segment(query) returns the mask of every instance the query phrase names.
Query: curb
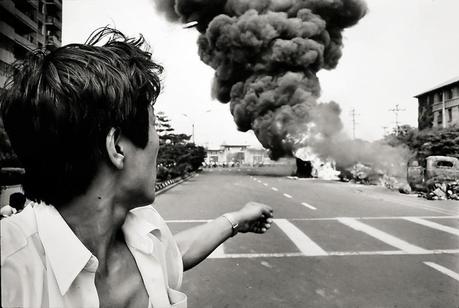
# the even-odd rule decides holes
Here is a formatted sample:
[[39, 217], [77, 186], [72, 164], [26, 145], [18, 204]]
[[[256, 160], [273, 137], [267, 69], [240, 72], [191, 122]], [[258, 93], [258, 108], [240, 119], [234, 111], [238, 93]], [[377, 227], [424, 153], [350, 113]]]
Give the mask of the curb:
[[191, 173], [191, 174], [184, 178], [178, 178], [159, 183], [155, 185], [155, 195], [159, 195], [165, 192], [195, 176], [197, 174], [195, 173]]

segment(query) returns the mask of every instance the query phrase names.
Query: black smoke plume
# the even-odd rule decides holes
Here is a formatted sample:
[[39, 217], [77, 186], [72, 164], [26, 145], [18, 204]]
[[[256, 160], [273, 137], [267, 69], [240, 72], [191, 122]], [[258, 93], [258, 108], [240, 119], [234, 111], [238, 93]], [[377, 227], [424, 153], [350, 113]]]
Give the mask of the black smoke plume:
[[320, 84], [316, 75], [319, 70], [335, 68], [342, 54], [343, 40], [342, 33], [345, 28], [353, 26], [366, 14], [367, 8], [363, 0], [156, 0], [157, 8], [164, 13], [169, 19], [185, 23], [197, 21], [196, 27], [201, 34], [198, 40], [199, 54], [203, 62], [215, 69], [215, 76], [212, 90], [214, 97], [224, 103], [230, 102], [230, 109], [239, 130], [246, 131], [252, 129], [263, 146], [270, 150], [271, 158], [276, 159], [283, 156], [291, 156], [297, 147], [312, 146], [319, 140], [325, 140], [339, 133], [342, 128], [339, 105], [333, 102], [327, 103], [317, 103], [320, 92]]

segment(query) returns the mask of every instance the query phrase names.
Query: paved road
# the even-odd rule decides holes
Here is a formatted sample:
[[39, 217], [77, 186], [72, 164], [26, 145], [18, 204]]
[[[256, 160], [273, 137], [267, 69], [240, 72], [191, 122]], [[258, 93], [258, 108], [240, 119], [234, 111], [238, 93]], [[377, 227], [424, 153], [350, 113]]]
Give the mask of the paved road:
[[156, 208], [168, 222], [174, 233], [239, 208], [248, 201], [257, 201], [271, 205], [274, 209], [276, 222], [266, 235], [241, 234], [223, 244], [202, 264], [185, 273], [182, 290], [188, 294], [190, 307], [443, 307], [459, 308], [459, 201], [429, 201], [388, 191], [377, 187], [316, 180], [296, 180], [285, 177], [250, 175], [251, 171], [233, 168], [224, 170], [214, 169], [205, 172], [157, 197]]

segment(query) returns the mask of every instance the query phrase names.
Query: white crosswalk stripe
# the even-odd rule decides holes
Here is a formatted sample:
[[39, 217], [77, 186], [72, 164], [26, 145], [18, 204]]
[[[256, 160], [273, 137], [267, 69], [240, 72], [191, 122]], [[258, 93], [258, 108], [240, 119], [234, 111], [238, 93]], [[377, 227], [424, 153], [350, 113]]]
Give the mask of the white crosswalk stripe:
[[318, 245], [310, 239], [310, 238], [294, 225], [285, 219], [276, 219], [275, 222], [276, 224], [290, 239], [304, 255], [309, 256], [326, 256], [327, 252], [325, 251]]
[[379, 240], [399, 249], [407, 253], [416, 254], [422, 254], [427, 252], [427, 250], [417, 246], [413, 245], [394, 236], [363, 223], [353, 218], [338, 218], [338, 221], [358, 231], [361, 231]]
[[[213, 259], [242, 258], [271, 258], [294, 257], [318, 257], [335, 256], [339, 257], [354, 256], [384, 256], [407, 255], [422, 255], [459, 254], [459, 247], [453, 247], [442, 249], [425, 249], [414, 245], [360, 221], [363, 220], [390, 219], [402, 221], [413, 222], [421, 224], [439, 231], [445, 231], [457, 235], [456, 229], [427, 220], [428, 219], [456, 219], [456, 216], [422, 216], [418, 217], [363, 217], [357, 218], [339, 217], [300, 219], [274, 219], [274, 224], [281, 230], [276, 232], [281, 232], [286, 235], [291, 242], [295, 245], [298, 251], [262, 252], [264, 251], [247, 253], [234, 251], [233, 253], [227, 253], [225, 249], [225, 243], [220, 245], [208, 258]], [[322, 248], [320, 243], [316, 242], [307, 235], [306, 232], [300, 229], [291, 222], [293, 221], [337, 221], [352, 229], [366, 234], [376, 239], [396, 248], [392, 250], [347, 251], [327, 251]], [[210, 220], [168, 220], [167, 223], [204, 223]], [[427, 264], [428, 262], [424, 262], [428, 265], [450, 276], [447, 269], [440, 270], [440, 265]], [[333, 240], [332, 236], [329, 240]]]
[[221, 258], [225, 256], [224, 248], [224, 244], [222, 243], [207, 257], [210, 258]]
[[431, 262], [425, 262], [423, 263], [448, 276], [458, 281], [459, 281], [459, 274], [447, 268], [435, 263]]
[[426, 226], [434, 229], [439, 230], [455, 235], [459, 236], [459, 229], [457, 229], [447, 226], [438, 223], [423, 219], [415, 217], [405, 217], [404, 219], [411, 222]]

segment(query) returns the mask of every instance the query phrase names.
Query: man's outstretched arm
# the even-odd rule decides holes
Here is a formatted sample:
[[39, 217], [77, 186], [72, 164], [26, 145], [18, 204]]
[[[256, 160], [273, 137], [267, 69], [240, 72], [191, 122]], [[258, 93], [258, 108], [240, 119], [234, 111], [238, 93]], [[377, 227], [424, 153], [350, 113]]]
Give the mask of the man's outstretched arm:
[[[192, 268], [203, 260], [222, 243], [232, 236], [234, 232], [247, 233], [245, 232], [264, 233], [270, 228], [272, 222], [273, 212], [272, 208], [264, 204], [254, 202], [250, 202], [238, 211], [227, 213], [205, 224], [194, 227], [176, 234], [175, 238], [182, 255], [182, 258], [185, 271]], [[237, 229], [234, 231], [232, 227], [237, 224]]]

